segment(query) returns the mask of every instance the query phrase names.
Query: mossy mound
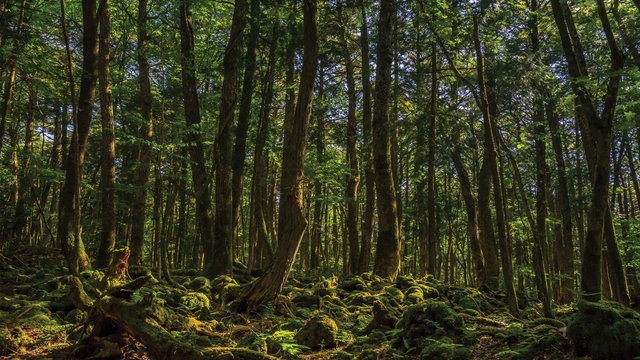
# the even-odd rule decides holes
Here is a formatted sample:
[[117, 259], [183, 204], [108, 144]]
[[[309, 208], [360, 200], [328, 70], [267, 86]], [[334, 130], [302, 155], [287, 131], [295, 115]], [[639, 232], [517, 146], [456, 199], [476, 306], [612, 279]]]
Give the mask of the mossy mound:
[[186, 284], [184, 285], [189, 289], [198, 292], [204, 293], [208, 293], [211, 291], [212, 287], [211, 282], [206, 277], [200, 276], [195, 278]]
[[435, 300], [429, 300], [422, 303], [406, 307], [399, 322], [396, 327], [399, 331], [396, 334], [396, 338], [395, 342], [396, 346], [403, 346], [408, 349], [413, 348], [419, 349], [425, 347], [431, 339], [439, 339], [446, 336], [455, 337], [460, 337], [464, 331], [464, 322], [460, 316], [456, 313], [444, 302]]
[[295, 337], [296, 342], [313, 350], [334, 348], [337, 344], [337, 338], [338, 328], [336, 322], [330, 317], [322, 315], [318, 315], [310, 319], [298, 332]]
[[181, 297], [180, 303], [182, 308], [189, 311], [195, 312], [199, 312], [205, 309], [210, 309], [210, 302], [209, 298], [205, 295], [199, 292], [189, 292]]
[[567, 330], [567, 335], [571, 340], [575, 348], [575, 352], [579, 356], [590, 355], [594, 360], [607, 359], [631, 359], [640, 356], [640, 314], [617, 303], [602, 301], [596, 302], [578, 301], [578, 312], [568, 325]]
[[357, 276], [349, 279], [345, 279], [340, 282], [337, 287], [342, 290], [349, 292], [358, 291], [363, 291], [367, 288], [367, 284], [366, 283], [361, 277]]

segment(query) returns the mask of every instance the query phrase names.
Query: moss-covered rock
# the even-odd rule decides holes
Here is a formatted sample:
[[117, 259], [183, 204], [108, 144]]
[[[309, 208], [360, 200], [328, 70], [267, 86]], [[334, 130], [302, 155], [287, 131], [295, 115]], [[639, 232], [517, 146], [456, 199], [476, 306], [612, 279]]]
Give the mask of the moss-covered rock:
[[338, 328], [336, 322], [328, 316], [319, 315], [310, 319], [298, 332], [295, 337], [296, 342], [313, 350], [317, 350], [323, 348], [334, 348], [337, 344], [337, 336]]
[[64, 318], [64, 319], [67, 323], [76, 324], [84, 323], [87, 319], [88, 316], [86, 312], [82, 310], [78, 309], [74, 309], [70, 311], [69, 311]]
[[206, 277], [200, 276], [193, 279], [187, 284], [185, 286], [189, 289], [197, 292], [206, 293], [208, 294], [211, 291], [212, 287], [211, 282]]
[[567, 329], [567, 335], [574, 345], [576, 354], [580, 356], [590, 355], [594, 360], [607, 359], [631, 359], [640, 356], [640, 315], [634, 311], [619, 304], [605, 301], [596, 302], [578, 301], [578, 312], [569, 323]]
[[388, 305], [396, 307], [401, 306], [404, 302], [405, 295], [400, 289], [394, 286], [388, 286], [383, 289], [383, 298]]
[[445, 336], [456, 337], [461, 337], [464, 333], [464, 322], [460, 316], [456, 313], [445, 303], [441, 301], [429, 300], [419, 304], [406, 307], [399, 322], [396, 327], [399, 331], [396, 334], [395, 345], [407, 348], [425, 348], [427, 338], [441, 338]]
[[382, 301], [376, 300], [373, 305], [373, 318], [371, 321], [363, 331], [365, 334], [373, 331], [374, 330], [389, 330], [394, 328], [398, 318], [394, 315], [392, 311], [388, 309], [386, 305]]
[[189, 292], [181, 297], [180, 302], [183, 309], [194, 312], [199, 312], [205, 309], [210, 309], [210, 299], [205, 295], [199, 292]]
[[362, 291], [366, 289], [367, 285], [361, 277], [357, 276], [352, 278], [343, 280], [338, 284], [338, 288], [345, 291], [349, 292], [358, 291]]
[[414, 278], [410, 276], [406, 275], [399, 275], [396, 280], [395, 286], [399, 289], [403, 291], [408, 289], [414, 286], [417, 286], [418, 284]]

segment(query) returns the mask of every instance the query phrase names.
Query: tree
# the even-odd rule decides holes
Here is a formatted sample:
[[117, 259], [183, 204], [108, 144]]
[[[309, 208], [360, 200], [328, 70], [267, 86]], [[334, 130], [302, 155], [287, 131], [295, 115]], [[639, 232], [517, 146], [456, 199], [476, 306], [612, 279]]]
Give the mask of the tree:
[[97, 267], [104, 267], [110, 264], [115, 245], [116, 236], [115, 197], [115, 179], [116, 175], [115, 158], [115, 150], [114, 117], [111, 93], [109, 60], [110, 62], [110, 21], [109, 0], [100, 0], [98, 17], [100, 24], [98, 73], [99, 71], [101, 115], [102, 134], [101, 161], [102, 223], [102, 234], [96, 262]]
[[243, 33], [246, 22], [246, 0], [236, 0], [235, 5], [229, 40], [227, 45], [223, 62], [223, 69], [224, 77], [222, 87], [221, 101], [218, 126], [218, 133], [216, 139], [216, 182], [215, 193], [216, 209], [214, 229], [214, 242], [208, 263], [208, 276], [212, 277], [218, 275], [231, 272], [233, 260], [233, 218], [232, 177], [233, 131], [234, 110], [236, 103], [239, 62], [242, 45]]
[[60, 194], [60, 215], [58, 223], [58, 242], [62, 247], [71, 274], [77, 274], [80, 268], [86, 268], [89, 264], [89, 259], [84, 249], [84, 245], [81, 236], [82, 232], [80, 221], [80, 201], [82, 172], [85, 159], [85, 151], [90, 128], [96, 91], [98, 52], [98, 40], [96, 4], [96, 0], [82, 0], [83, 26], [83, 54], [81, 79], [77, 114], [74, 117], [74, 124], [71, 142], [66, 160], [66, 169], [64, 185]]
[[285, 132], [283, 142], [283, 156], [281, 186], [281, 195], [278, 224], [278, 243], [272, 266], [259, 278], [255, 281], [251, 288], [242, 298], [240, 308], [252, 310], [256, 308], [264, 301], [274, 297], [281, 292], [287, 279], [307, 226], [307, 221], [303, 211], [303, 166], [307, 132], [312, 107], [313, 89], [317, 70], [318, 52], [317, 7], [316, 0], [304, 0], [303, 5], [303, 48], [304, 52], [302, 70], [294, 117], [285, 120]]
[[195, 192], [196, 210], [196, 221], [207, 268], [210, 272], [213, 260], [213, 244], [210, 209], [210, 193], [207, 173], [205, 163], [204, 149], [201, 131], [201, 121], [195, 73], [194, 44], [194, 38], [191, 14], [189, 8], [190, 0], [183, 0], [180, 7], [180, 25], [182, 64], [182, 85], [183, 89], [185, 118], [187, 129], [185, 136], [191, 161], [192, 181]]
[[378, 218], [378, 238], [376, 247], [374, 267], [374, 274], [384, 277], [395, 279], [400, 269], [400, 256], [401, 244], [399, 235], [398, 214], [396, 199], [396, 191], [393, 179], [391, 165], [391, 124], [389, 116], [389, 102], [390, 96], [392, 53], [392, 31], [395, 18], [395, 11], [394, 2], [389, 0], [382, 0], [379, 16], [375, 94], [375, 103], [372, 127], [373, 127], [373, 158], [376, 180]]

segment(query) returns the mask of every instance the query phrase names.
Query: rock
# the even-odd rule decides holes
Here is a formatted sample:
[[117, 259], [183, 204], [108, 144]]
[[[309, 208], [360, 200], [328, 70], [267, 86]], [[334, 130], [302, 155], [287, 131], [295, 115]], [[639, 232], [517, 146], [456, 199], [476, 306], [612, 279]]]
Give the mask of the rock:
[[332, 348], [336, 347], [337, 343], [337, 334], [338, 328], [336, 322], [328, 316], [319, 315], [312, 318], [299, 330], [295, 337], [296, 342], [301, 345], [306, 346], [313, 350]]
[[197, 292], [190, 292], [180, 298], [181, 307], [189, 311], [197, 312], [201, 311], [210, 307], [210, 302], [209, 298], [205, 295], [201, 293]]
[[212, 287], [211, 282], [205, 277], [201, 276], [194, 278], [191, 282], [190, 281], [186, 287], [190, 289], [191, 290], [203, 293], [208, 293], [211, 291]]
[[390, 330], [394, 328], [397, 321], [396, 317], [392, 315], [391, 311], [380, 301], [376, 300], [373, 305], [373, 318], [372, 320], [363, 331], [364, 334], [369, 333], [375, 330]]
[[367, 285], [361, 277], [356, 276], [350, 279], [346, 279], [339, 283], [338, 288], [348, 292], [358, 291], [362, 291], [366, 289]]
[[567, 329], [567, 335], [574, 345], [576, 355], [581, 356], [590, 355], [594, 360], [607, 359], [631, 359], [640, 356], [640, 314], [618, 303], [603, 301], [596, 302], [578, 301], [578, 312], [569, 323]]

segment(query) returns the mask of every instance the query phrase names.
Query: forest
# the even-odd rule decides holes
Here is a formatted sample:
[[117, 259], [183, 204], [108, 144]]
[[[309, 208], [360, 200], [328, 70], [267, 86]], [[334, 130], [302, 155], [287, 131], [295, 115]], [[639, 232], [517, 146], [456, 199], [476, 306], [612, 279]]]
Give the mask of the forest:
[[134, 0], [0, 0], [0, 359], [542, 359], [635, 359], [640, 357], [640, 26], [640, 0]]

